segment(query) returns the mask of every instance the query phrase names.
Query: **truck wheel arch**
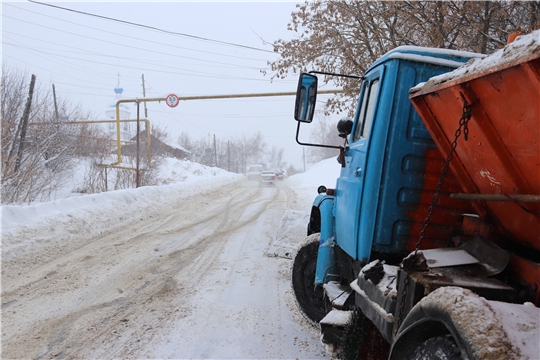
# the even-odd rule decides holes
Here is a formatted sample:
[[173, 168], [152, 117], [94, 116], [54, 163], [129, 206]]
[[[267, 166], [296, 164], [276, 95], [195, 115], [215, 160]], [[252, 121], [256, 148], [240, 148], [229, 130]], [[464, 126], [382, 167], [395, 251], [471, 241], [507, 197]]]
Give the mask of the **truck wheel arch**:
[[432, 338], [443, 337], [448, 335], [452, 336], [453, 340], [460, 351], [463, 359], [474, 359], [470, 355], [464, 342], [459, 333], [454, 327], [446, 312], [440, 310], [435, 308], [423, 308], [410, 313], [401, 327], [398, 336], [392, 345], [391, 351], [389, 359], [392, 360], [411, 359], [417, 349], [426, 341]]
[[294, 298], [301, 313], [312, 326], [319, 327], [318, 323], [327, 313], [325, 296], [322, 286], [314, 284], [317, 258], [318, 250], [320, 242], [320, 233], [309, 235], [300, 246], [292, 257], [291, 272], [291, 284]]
[[426, 340], [433, 337], [451, 335], [461, 353], [462, 359], [519, 359], [519, 353], [512, 345], [488, 301], [469, 290], [458, 287], [442, 287], [431, 293], [414, 306], [404, 320], [395, 337], [389, 359], [409, 359], [420, 345]]

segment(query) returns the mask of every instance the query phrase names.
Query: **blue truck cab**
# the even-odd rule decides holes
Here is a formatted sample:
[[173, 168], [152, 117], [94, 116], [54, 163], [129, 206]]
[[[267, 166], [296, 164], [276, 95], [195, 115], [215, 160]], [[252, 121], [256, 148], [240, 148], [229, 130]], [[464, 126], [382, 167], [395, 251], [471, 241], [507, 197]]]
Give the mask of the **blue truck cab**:
[[[359, 97], [354, 119], [338, 122], [337, 129], [344, 142], [338, 157], [341, 173], [333, 189], [321, 186], [312, 205], [307, 237], [293, 257], [291, 280], [294, 294], [302, 314], [320, 329], [322, 343], [342, 347], [342, 358], [361, 358], [398, 360], [511, 358], [490, 344], [511, 344], [512, 348], [528, 344], [527, 336], [538, 339], [538, 252], [531, 247], [520, 246], [520, 240], [500, 225], [498, 217], [484, 210], [490, 206], [517, 210], [509, 193], [493, 191], [494, 180], [490, 178], [485, 191], [467, 190], [474, 176], [495, 173], [502, 179], [506, 175], [519, 177], [509, 158], [524, 151], [528, 154], [535, 141], [511, 154], [500, 136], [519, 123], [537, 124], [539, 112], [516, 110], [516, 91], [526, 99], [538, 93], [538, 82], [521, 79], [519, 74], [537, 75], [538, 58], [531, 54], [538, 47], [531, 37], [462, 67], [471, 58], [484, 57], [480, 54], [416, 47], [399, 47], [385, 54], [373, 64], [359, 82]], [[314, 72], [300, 75], [296, 100], [297, 142], [304, 146], [298, 139], [300, 123], [311, 121], [317, 96], [317, 73], [329, 76], [353, 76]], [[516, 314], [531, 311], [521, 319], [534, 319], [521, 338], [508, 335], [492, 337], [494, 326], [485, 326], [488, 318], [501, 325]], [[481, 149], [486, 143], [502, 149], [506, 163], [500, 169], [489, 162], [497, 155]], [[536, 235], [534, 225], [529, 225], [523, 235]], [[494, 128], [495, 118], [501, 119], [500, 131]], [[469, 171], [463, 172], [464, 159], [468, 159]], [[527, 189], [531, 203], [538, 197]], [[520, 358], [536, 358], [533, 349], [530, 356], [515, 355]], [[502, 63], [503, 54], [514, 54]]]
[[[313, 204], [307, 234], [320, 233], [314, 279], [315, 286], [334, 280], [343, 279], [354, 281], [360, 269], [372, 259], [381, 259], [390, 264], [396, 264], [414, 248], [433, 197], [444, 163], [442, 156], [409, 100], [409, 90], [433, 76], [453, 70], [480, 54], [457, 51], [409, 46], [403, 46], [390, 51], [373, 63], [362, 78], [357, 107], [346, 145], [340, 149], [341, 173], [335, 184], [335, 188], [320, 192]], [[468, 205], [451, 200], [448, 193], [459, 189], [457, 182], [450, 173], [443, 183], [436, 213], [422, 243], [425, 248], [446, 247], [439, 239], [448, 239], [454, 225], [467, 210]], [[311, 122], [317, 93], [317, 78], [314, 74], [302, 73], [298, 85], [295, 112], [295, 119], [300, 122]]]

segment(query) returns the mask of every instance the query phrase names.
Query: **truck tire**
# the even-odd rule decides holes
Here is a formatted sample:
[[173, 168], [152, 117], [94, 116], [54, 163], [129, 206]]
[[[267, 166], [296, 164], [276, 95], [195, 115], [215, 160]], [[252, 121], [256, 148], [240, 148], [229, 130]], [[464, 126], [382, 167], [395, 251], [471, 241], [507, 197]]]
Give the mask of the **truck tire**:
[[293, 258], [293, 262], [291, 274], [292, 289], [297, 303], [302, 314], [313, 326], [318, 326], [319, 321], [323, 319], [326, 314], [326, 305], [324, 297], [324, 291], [321, 285], [314, 285], [315, 274], [318, 250], [320, 241], [320, 233], [309, 235], [306, 240], [301, 246]]
[[[509, 336], [498, 319], [498, 314], [489, 301], [467, 289], [454, 286], [444, 286], [435, 290], [418, 302], [405, 317], [395, 336], [389, 360], [414, 359], [413, 355], [432, 338], [442, 337], [454, 344], [463, 358], [474, 359], [511, 358], [514, 346]], [[451, 359], [462, 359], [459, 357], [447, 357]]]
[[437, 359], [446, 360], [462, 360], [461, 353], [451, 335], [448, 335], [443, 337], [443, 336], [431, 338], [423, 342], [416, 350], [411, 359], [412, 360]]

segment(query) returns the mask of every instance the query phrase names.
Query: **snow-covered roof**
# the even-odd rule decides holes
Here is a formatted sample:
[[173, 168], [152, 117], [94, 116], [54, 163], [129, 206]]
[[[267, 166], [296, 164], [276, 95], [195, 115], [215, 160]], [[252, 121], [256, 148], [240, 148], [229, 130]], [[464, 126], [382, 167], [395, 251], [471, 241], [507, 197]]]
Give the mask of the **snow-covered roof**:
[[458, 67], [463, 65], [463, 62], [456, 61], [443, 58], [439, 58], [431, 56], [421, 55], [415, 54], [411, 54], [396, 52], [398, 53], [393, 53], [388, 56], [389, 59], [399, 59], [412, 61], [426, 63], [451, 67]]
[[404, 53], [409, 52], [422, 52], [443, 55], [447, 55], [459, 57], [471, 58], [482, 57], [486, 56], [483, 54], [472, 52], [456, 50], [440, 48], [425, 47], [413, 46], [399, 46], [388, 53], [395, 52], [400, 52]]
[[459, 67], [472, 58], [481, 58], [486, 56], [483, 54], [471, 52], [437, 48], [413, 46], [399, 46], [385, 54], [371, 65], [369, 69], [376, 67], [381, 63], [390, 59], [399, 59], [445, 66], [452, 67]]

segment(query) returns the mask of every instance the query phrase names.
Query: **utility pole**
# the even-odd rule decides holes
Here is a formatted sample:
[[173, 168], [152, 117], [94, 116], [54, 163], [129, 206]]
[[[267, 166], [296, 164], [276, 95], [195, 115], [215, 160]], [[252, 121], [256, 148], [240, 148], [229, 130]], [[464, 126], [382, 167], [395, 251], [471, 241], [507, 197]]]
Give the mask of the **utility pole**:
[[[143, 94], [143, 98], [147, 97], [146, 96], [145, 87], [144, 74], [142, 74], [142, 82]], [[146, 104], [146, 102], [144, 102], [145, 113], [145, 117], [147, 120], [148, 116]], [[146, 129], [147, 131], [149, 130], [147, 129]]]
[[216, 146], [216, 142], [215, 133], [214, 136], [214, 153], [215, 163], [215, 167], [217, 167], [217, 155]]
[[55, 86], [56, 85], [52, 84], [53, 98], [54, 100], [55, 116], [57, 123], [59, 120], [58, 109], [57, 104], [57, 100], [55, 90]]
[[137, 114], [136, 135], [136, 188], [140, 187], [140, 155], [139, 157], [140, 151], [139, 152], [140, 147], [140, 142], [139, 138], [140, 128], [140, 102], [138, 101], [136, 102], [137, 108]]
[[20, 140], [19, 145], [18, 152], [15, 163], [14, 172], [17, 172], [20, 166], [20, 163], [23, 152], [26, 133], [27, 125], [29, 118], [34, 89], [36, 76], [32, 73], [28, 97], [25, 107], [23, 115], [19, 124], [20, 130], [21, 128], [20, 135]]
[[305, 152], [305, 147], [301, 148], [303, 149], [303, 170], [305, 173], [306, 169]]

